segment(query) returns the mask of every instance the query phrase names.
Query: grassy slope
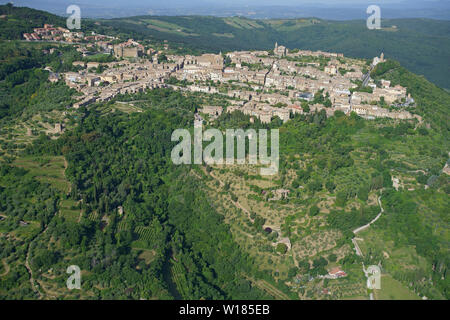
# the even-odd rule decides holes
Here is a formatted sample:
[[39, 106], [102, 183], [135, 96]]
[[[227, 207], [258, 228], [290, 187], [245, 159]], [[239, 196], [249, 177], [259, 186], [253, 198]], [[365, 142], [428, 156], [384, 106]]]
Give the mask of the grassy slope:
[[382, 289], [375, 292], [375, 296], [377, 300], [418, 300], [420, 299], [414, 292], [410, 291], [407, 287], [403, 286], [400, 282], [387, 275], [383, 275], [381, 280], [382, 282]]
[[65, 21], [63, 18], [43, 11], [31, 9], [23, 7], [11, 7], [7, 5], [0, 5], [0, 16], [4, 15], [7, 17], [0, 19], [0, 39], [21, 39], [23, 33], [33, 32], [33, 28], [42, 27], [44, 23], [62, 26]]

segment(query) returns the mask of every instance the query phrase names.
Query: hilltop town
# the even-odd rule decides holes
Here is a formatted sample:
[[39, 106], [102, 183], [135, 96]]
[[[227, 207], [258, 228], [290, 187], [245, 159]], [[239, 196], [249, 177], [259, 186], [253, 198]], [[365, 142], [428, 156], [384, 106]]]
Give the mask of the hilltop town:
[[[51, 73], [50, 80], [54, 82], [64, 80], [67, 85], [84, 94], [73, 107], [77, 108], [97, 102], [109, 101], [119, 94], [128, 94], [140, 92], [149, 89], [168, 87], [177, 90], [221, 95], [230, 101], [226, 112], [241, 111], [245, 114], [258, 118], [262, 123], [269, 123], [275, 116], [287, 122], [292, 114], [314, 112], [324, 109], [329, 116], [338, 110], [347, 114], [354, 112], [364, 118], [371, 119], [382, 117], [398, 119], [411, 119], [420, 117], [404, 110], [415, 106], [414, 98], [407, 94], [407, 89], [398, 85], [394, 86], [388, 81], [374, 82], [370, 77], [370, 72], [377, 64], [385, 61], [383, 53], [380, 57], [375, 57], [370, 65], [361, 60], [347, 58], [342, 54], [318, 51], [290, 50], [283, 46], [276, 44], [272, 51], [239, 51], [222, 54], [204, 54], [200, 56], [167, 54], [168, 44], [161, 50], [147, 49], [140, 43], [131, 39], [126, 42], [118, 43], [117, 38], [94, 34], [90, 35], [45, 25], [44, 28], [37, 28], [33, 34], [23, 34], [26, 40], [46, 40], [71, 42], [77, 46], [77, 50], [85, 55], [93, 48], [97, 48], [101, 53], [115, 55], [116, 61], [108, 63], [76, 61], [72, 64], [78, 68], [78, 72], [69, 72], [62, 75]], [[202, 111], [213, 118], [225, 111], [222, 106], [206, 106]]]
[[[2, 42], [0, 80], [0, 246], [5, 249], [0, 257], [0, 299], [218, 299], [282, 300], [295, 299], [446, 299], [447, 224], [446, 219], [450, 167], [447, 123], [450, 95], [417, 74], [411, 73], [382, 40], [367, 54], [341, 50], [364, 47], [351, 32], [338, 40], [340, 46], [331, 47], [302, 41], [317, 36], [304, 20], [278, 21], [277, 30], [290, 29], [302, 42], [293, 42], [285, 31], [269, 33], [265, 42], [249, 41], [247, 35], [258, 37], [258, 32], [276, 30], [268, 22], [237, 18], [224, 19], [220, 31], [213, 28], [216, 19], [191, 17], [131, 17], [115, 25], [116, 21], [83, 19], [83, 30], [63, 29], [65, 18], [18, 8], [20, 15], [7, 8], [0, 27], [10, 35]], [[224, 133], [244, 129], [251, 139], [254, 131], [279, 133], [279, 150], [275, 150], [272, 138], [267, 148], [279, 161], [277, 174], [269, 176], [261, 174], [264, 163], [211, 164], [205, 150], [205, 165], [177, 165], [173, 160], [175, 131], [205, 132], [213, 127]], [[67, 266], [79, 266], [82, 273], [82, 290], [74, 291], [67, 286]], [[200, 41], [214, 37], [198, 32], [207, 27], [222, 32], [223, 47]], [[382, 289], [377, 289], [369, 278], [374, 265], [381, 269]], [[154, 36], [144, 31], [152, 28], [171, 28]], [[258, 150], [264, 150], [264, 136], [258, 135]]]

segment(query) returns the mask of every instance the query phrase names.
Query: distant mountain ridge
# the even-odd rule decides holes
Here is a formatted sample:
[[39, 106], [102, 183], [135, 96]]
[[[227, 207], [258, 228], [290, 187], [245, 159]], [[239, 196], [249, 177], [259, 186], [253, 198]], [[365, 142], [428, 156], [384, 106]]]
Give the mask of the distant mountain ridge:
[[128, 18], [100, 20], [102, 24], [131, 34], [137, 38], [153, 37], [160, 40], [164, 39], [208, 51], [246, 50], [257, 49], [271, 49], [276, 41], [290, 48], [317, 50], [343, 53], [347, 56], [361, 58], [371, 58], [383, 51], [387, 57], [397, 60], [403, 65], [415, 73], [423, 75], [441, 87], [450, 88], [450, 71], [450, 21], [422, 19], [408, 19], [382, 20], [383, 30], [368, 30], [365, 21], [360, 20], [350, 21], [330, 21], [312, 18], [266, 20], [251, 19], [240, 17], [225, 18], [198, 16], [179, 16], [175, 17], [161, 16], [141, 16]]
[[[81, 6], [84, 17], [93, 18], [116, 18], [134, 16], [145, 14], [163, 16], [195, 15], [225, 17], [242, 16], [257, 19], [272, 19], [305, 17], [312, 16], [329, 20], [346, 20], [363, 19], [367, 17], [366, 10], [370, 2], [342, 1], [337, 2], [316, 0], [302, 1], [246, 0], [244, 4], [241, 0], [216, 2], [205, 0], [193, 0], [189, 1], [179, 0], [153, 1], [129, 0], [99, 0], [93, 1], [79, 0], [75, 3]], [[421, 1], [417, 0], [398, 0], [396, 1], [380, 1], [376, 2], [381, 8], [383, 18], [425, 18], [450, 20], [450, 3], [446, 0]], [[73, 4], [73, 0], [15, 0], [16, 5], [35, 8], [51, 12], [58, 15], [65, 15], [67, 6]]]

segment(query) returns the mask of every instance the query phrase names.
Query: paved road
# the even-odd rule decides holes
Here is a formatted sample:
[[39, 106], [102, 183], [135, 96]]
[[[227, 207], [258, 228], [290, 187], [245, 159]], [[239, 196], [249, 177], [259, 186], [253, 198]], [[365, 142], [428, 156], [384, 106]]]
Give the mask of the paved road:
[[371, 73], [375, 67], [376, 66], [371, 65], [367, 73], [364, 75], [363, 80], [362, 86], [365, 87], [366, 87], [369, 82], [371, 78], [370, 77]]
[[380, 212], [372, 221], [365, 225], [354, 230], [353, 233], [356, 234], [368, 228], [379, 219], [384, 212], [384, 210], [381, 203], [381, 195], [378, 199], [378, 202], [381, 210]]
[[[381, 203], [381, 197], [382, 196], [378, 197], [378, 203], [380, 207], [380, 212], [372, 221], [365, 225], [354, 230], [353, 233], [356, 235], [360, 232], [368, 228], [379, 219], [384, 212], [384, 210]], [[357, 242], [357, 241], [361, 241], [364, 239], [354, 237], [352, 240], [353, 245], [354, 244], [357, 255], [362, 257], [363, 255], [361, 250]], [[374, 300], [374, 296], [373, 293], [370, 293], [369, 298], [370, 300]], [[365, 274], [367, 278], [368, 276], [363, 263], [363, 270], [364, 274]]]
[[364, 77], [364, 79], [362, 85], [364, 87], [366, 87], [370, 80], [370, 70]]
[[361, 241], [364, 239], [358, 238], [353, 238], [352, 241], [353, 245], [354, 244], [357, 255], [362, 257], [363, 255], [361, 250], [357, 242], [357, 241]]

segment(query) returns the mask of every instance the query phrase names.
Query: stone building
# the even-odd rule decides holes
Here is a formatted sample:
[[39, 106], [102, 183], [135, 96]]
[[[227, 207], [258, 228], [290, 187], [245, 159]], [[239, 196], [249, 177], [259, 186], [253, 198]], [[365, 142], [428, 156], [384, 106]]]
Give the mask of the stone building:
[[274, 52], [274, 54], [279, 57], [285, 57], [289, 52], [287, 48], [283, 46], [279, 46], [277, 42], [275, 45]]

